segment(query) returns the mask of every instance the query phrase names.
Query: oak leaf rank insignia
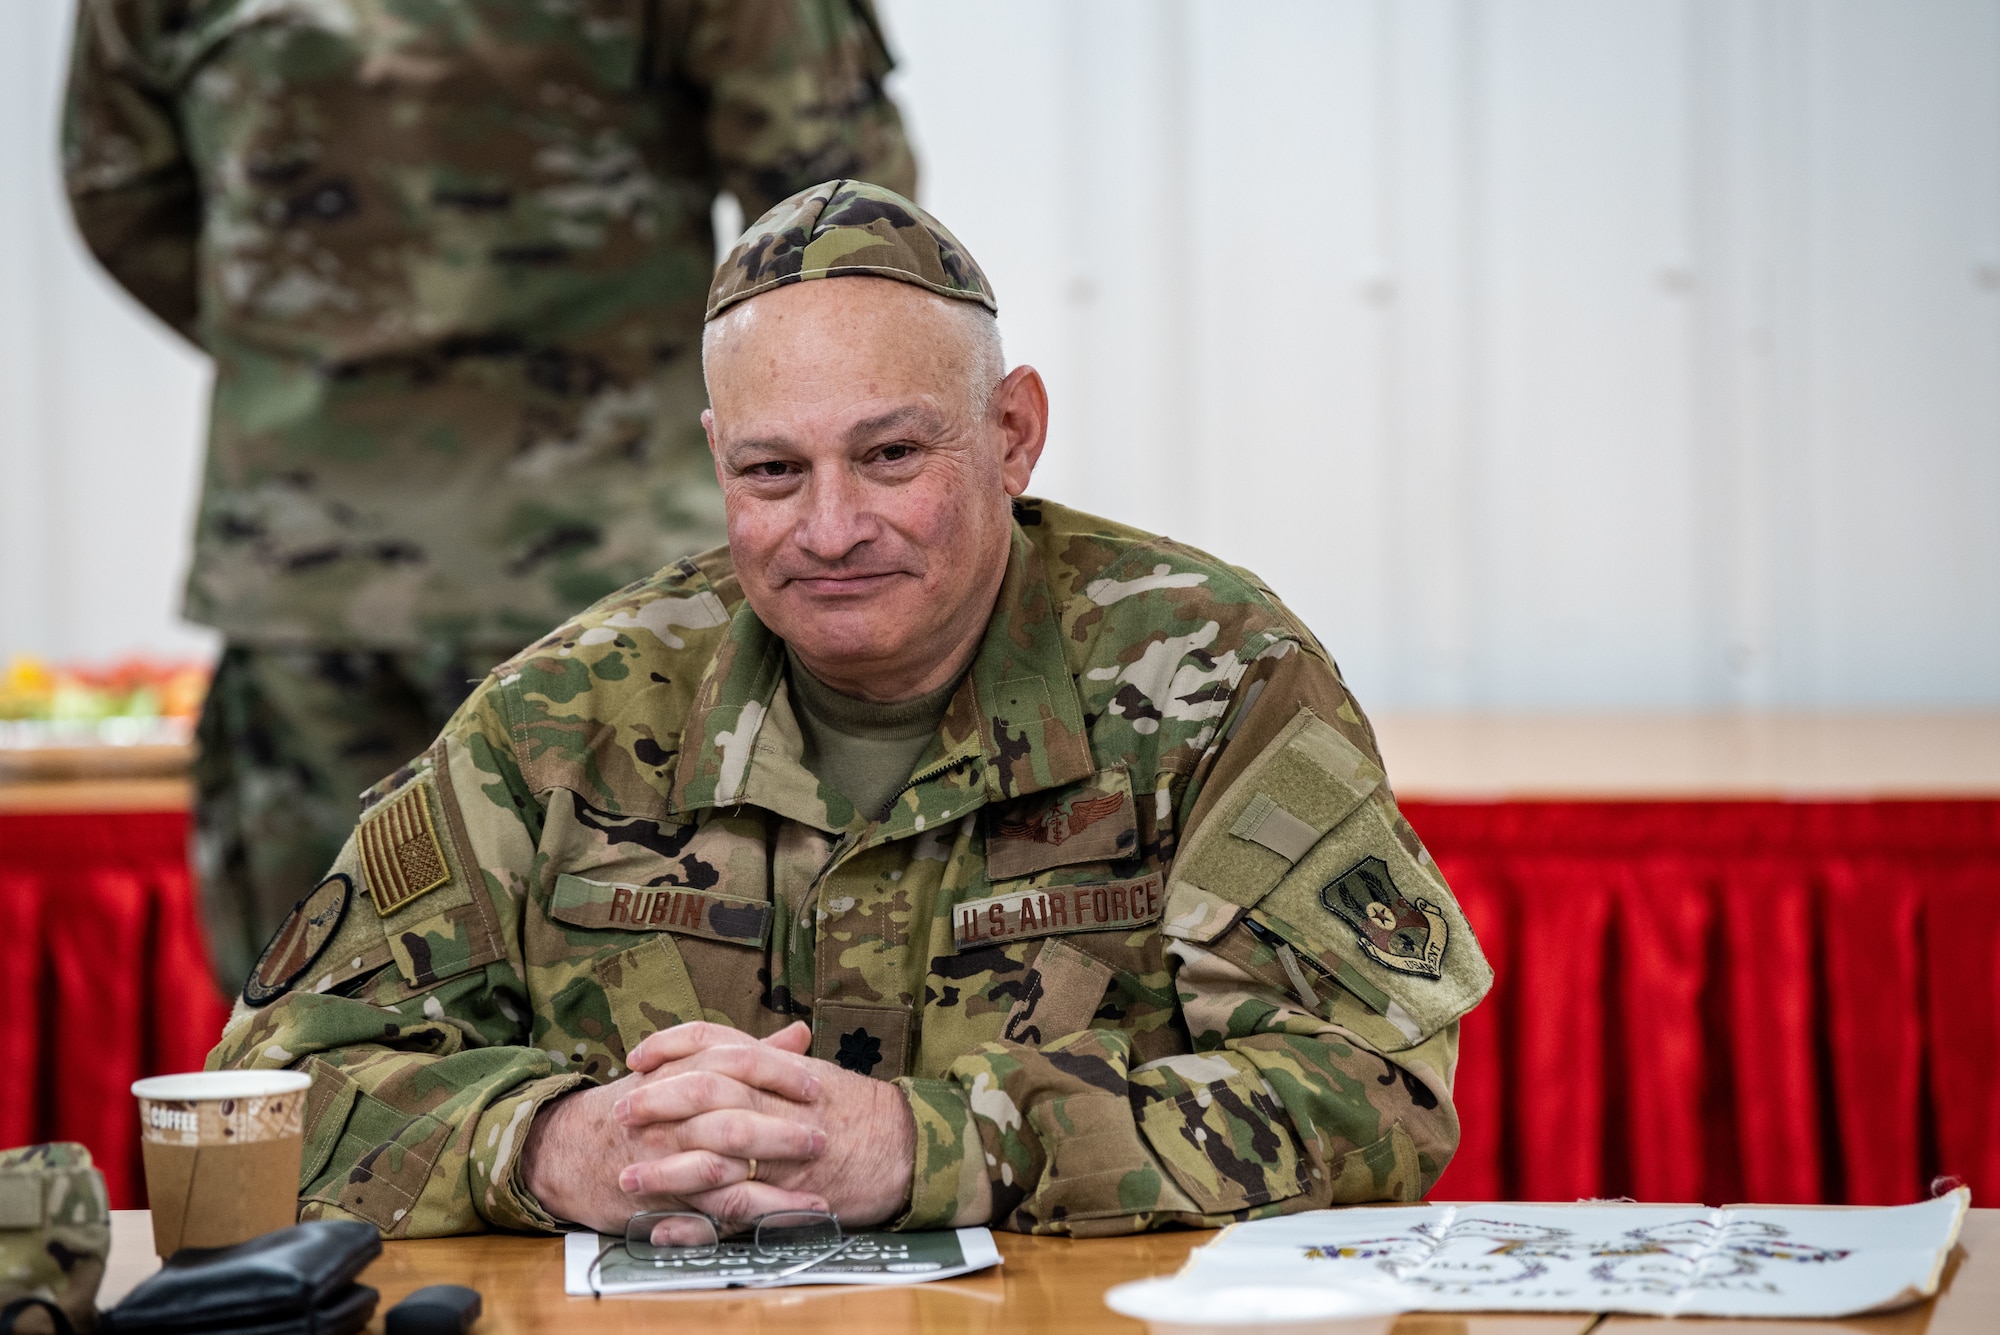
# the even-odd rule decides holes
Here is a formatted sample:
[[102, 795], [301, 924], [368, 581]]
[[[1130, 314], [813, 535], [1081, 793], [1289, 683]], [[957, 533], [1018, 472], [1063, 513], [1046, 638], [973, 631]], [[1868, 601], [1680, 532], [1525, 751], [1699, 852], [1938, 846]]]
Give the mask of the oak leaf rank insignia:
[[1359, 947], [1376, 963], [1401, 972], [1433, 978], [1440, 977], [1449, 932], [1448, 923], [1436, 907], [1425, 899], [1410, 900], [1395, 886], [1384, 860], [1369, 855], [1321, 889], [1321, 904], [1355, 930]]
[[449, 882], [451, 874], [438, 838], [424, 783], [412, 783], [399, 794], [377, 806], [365, 816], [356, 834], [366, 883], [379, 915], [387, 917], [422, 895]]
[[880, 1037], [870, 1034], [866, 1028], [858, 1028], [841, 1035], [836, 1060], [837, 1064], [846, 1069], [867, 1076], [882, 1059], [882, 1042]]

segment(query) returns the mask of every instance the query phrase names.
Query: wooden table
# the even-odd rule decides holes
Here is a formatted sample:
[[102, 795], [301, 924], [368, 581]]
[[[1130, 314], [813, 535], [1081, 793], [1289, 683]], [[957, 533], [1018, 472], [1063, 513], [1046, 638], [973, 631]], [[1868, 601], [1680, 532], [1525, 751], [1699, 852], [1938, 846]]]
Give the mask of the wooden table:
[[[953, 1280], [889, 1289], [808, 1288], [595, 1299], [563, 1294], [561, 1239], [479, 1236], [390, 1243], [361, 1278], [383, 1294], [371, 1331], [381, 1331], [381, 1314], [407, 1293], [430, 1283], [460, 1283], [481, 1291], [485, 1304], [477, 1335], [575, 1331], [596, 1335], [673, 1330], [679, 1335], [711, 1330], [754, 1335], [883, 1335], [936, 1331], [1046, 1335], [1143, 1329], [1103, 1306], [1102, 1293], [1119, 1282], [1172, 1272], [1211, 1232], [1175, 1233], [1086, 1241], [995, 1233], [1005, 1263], [997, 1270]], [[2000, 1210], [1971, 1210], [1936, 1299], [1894, 1313], [1835, 1321], [1737, 1321], [1682, 1319], [1703, 1335], [1960, 1335], [1991, 1330], [2000, 1307]], [[1581, 1315], [1503, 1315], [1409, 1314], [1397, 1323], [1395, 1335], [1641, 1335], [1640, 1326], [1665, 1331], [1656, 1319]], [[108, 1305], [157, 1268], [146, 1211], [116, 1211], [113, 1217], [113, 1248], [100, 1300]]]

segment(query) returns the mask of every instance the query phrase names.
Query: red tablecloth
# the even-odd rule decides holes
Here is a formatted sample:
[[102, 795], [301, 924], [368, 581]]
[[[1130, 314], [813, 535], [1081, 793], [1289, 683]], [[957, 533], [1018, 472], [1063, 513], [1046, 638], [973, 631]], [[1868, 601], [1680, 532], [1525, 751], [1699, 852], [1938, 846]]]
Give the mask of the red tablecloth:
[[2000, 801], [1733, 802], [1406, 804], [1406, 812], [1457, 892], [1499, 975], [1494, 994], [1466, 1020], [1456, 1089], [1464, 1125], [1462, 1149], [1435, 1193], [1445, 1199], [1547, 1199], [1628, 1195], [1645, 1200], [1888, 1203], [1922, 1198], [1936, 1174], [1961, 1176], [1981, 1200], [2000, 1192]]
[[[1937, 1173], [1961, 1175], [1982, 1199], [2000, 1187], [2000, 801], [1405, 804], [1456, 890], [1499, 973], [1494, 995], [1467, 1019], [1457, 1087], [1464, 1145], [1436, 1193], [1443, 1198], [1569, 1199], [1610, 1194], [1679, 1201], [1884, 1202], [1919, 1198]], [[104, 1167], [115, 1205], [142, 1201], [131, 1079], [199, 1065], [226, 1012], [209, 984], [184, 865], [185, 818], [176, 814], [0, 816], [0, 1146], [63, 1137], [86, 1142]]]
[[187, 818], [170, 813], [11, 814], [0, 817], [0, 1147], [61, 1138], [85, 1143], [104, 1172], [115, 1209], [144, 1205], [136, 1110], [128, 1085], [146, 1075], [200, 1068], [228, 1012], [210, 979], [187, 867]]

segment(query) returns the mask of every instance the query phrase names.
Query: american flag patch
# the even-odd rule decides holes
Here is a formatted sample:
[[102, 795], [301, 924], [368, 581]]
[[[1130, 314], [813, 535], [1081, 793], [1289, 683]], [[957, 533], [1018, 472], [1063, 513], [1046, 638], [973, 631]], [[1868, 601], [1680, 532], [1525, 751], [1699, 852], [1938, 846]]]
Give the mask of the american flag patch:
[[357, 833], [364, 877], [378, 914], [385, 917], [450, 880], [450, 872], [437, 836], [423, 782], [414, 784], [368, 813]]

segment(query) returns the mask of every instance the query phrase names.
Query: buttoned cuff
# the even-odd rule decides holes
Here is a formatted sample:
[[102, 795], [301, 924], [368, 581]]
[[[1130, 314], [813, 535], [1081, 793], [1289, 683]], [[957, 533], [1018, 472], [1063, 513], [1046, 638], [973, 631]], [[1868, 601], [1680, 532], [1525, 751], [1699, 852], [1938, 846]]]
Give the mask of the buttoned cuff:
[[968, 1098], [959, 1084], [948, 1080], [901, 1078], [895, 1082], [907, 1098], [915, 1127], [915, 1147], [908, 1210], [888, 1226], [894, 1230], [907, 1231], [983, 1225], [989, 1221], [980, 1215], [980, 1202], [988, 1198], [984, 1150]]
[[532, 1120], [550, 1101], [587, 1083], [580, 1074], [562, 1074], [530, 1081], [490, 1104], [476, 1122], [471, 1150], [471, 1183], [475, 1210], [493, 1228], [550, 1233], [564, 1231], [566, 1224], [547, 1213], [529, 1192], [521, 1179], [520, 1163]]

